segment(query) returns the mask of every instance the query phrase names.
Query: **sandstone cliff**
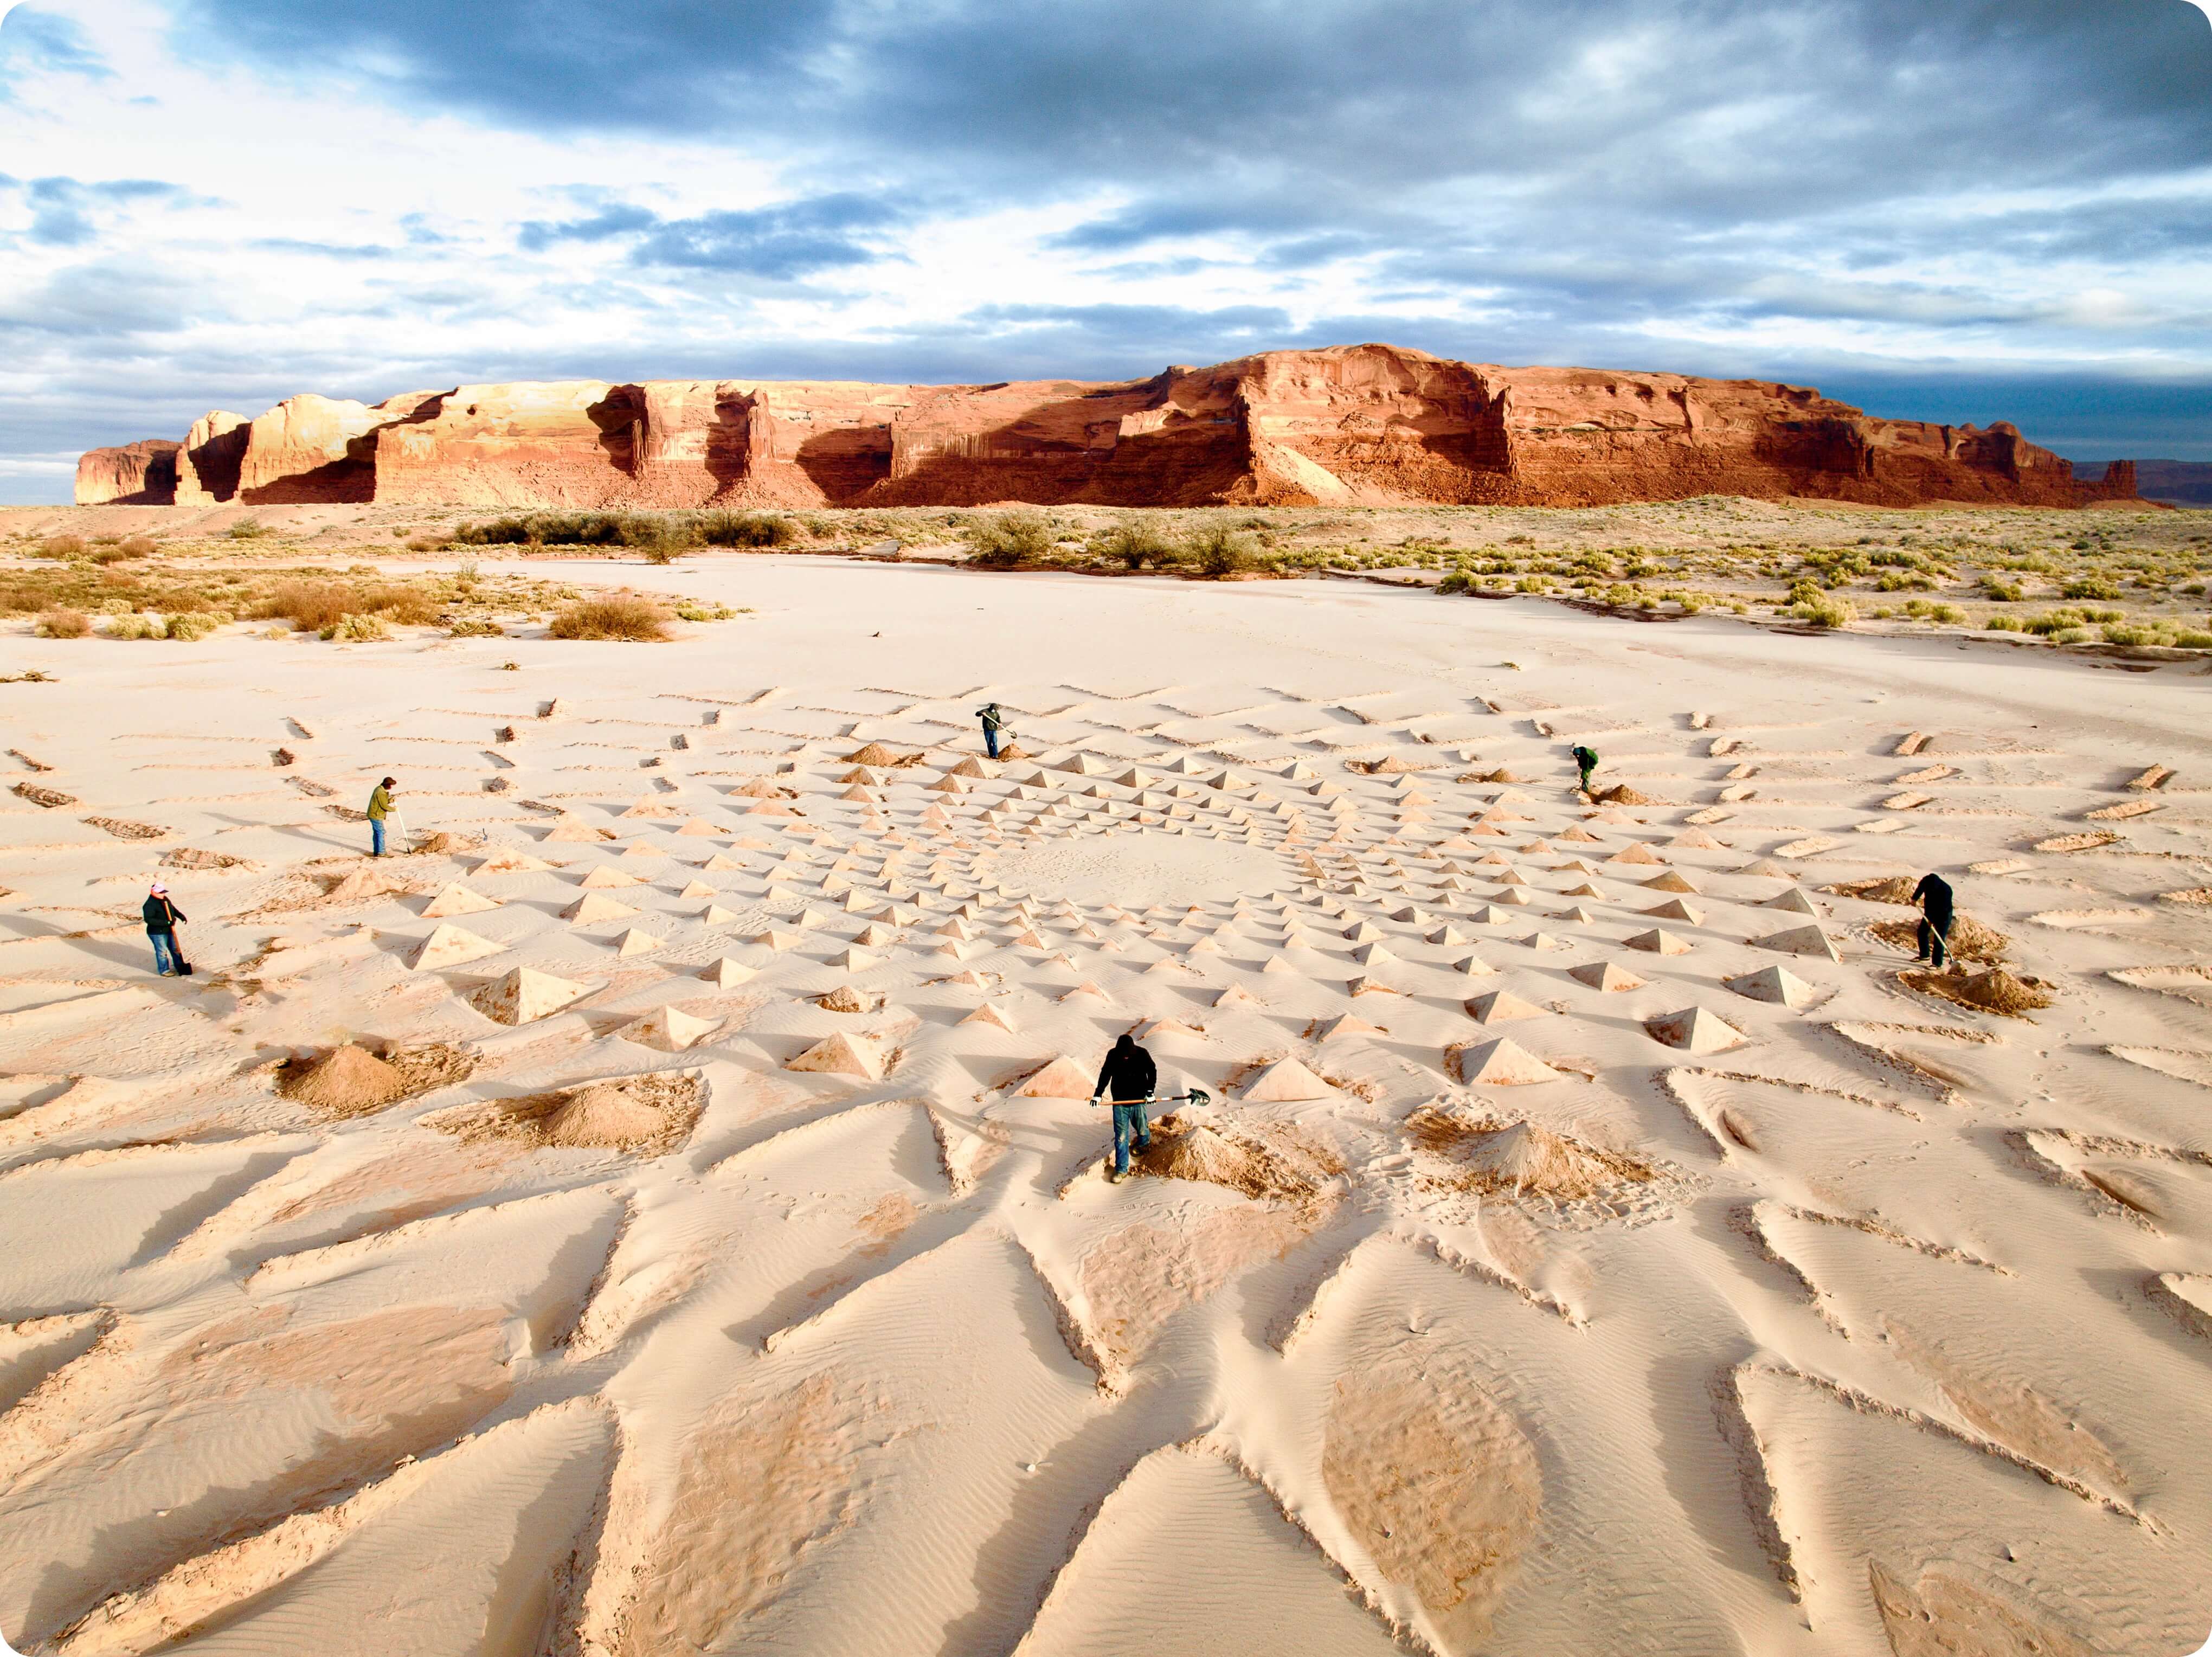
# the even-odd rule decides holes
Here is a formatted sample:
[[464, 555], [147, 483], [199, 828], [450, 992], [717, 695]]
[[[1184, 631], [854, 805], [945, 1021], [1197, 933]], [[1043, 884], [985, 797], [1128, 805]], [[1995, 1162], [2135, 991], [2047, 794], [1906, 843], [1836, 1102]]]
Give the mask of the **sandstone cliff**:
[[173, 440], [147, 439], [120, 447], [92, 449], [81, 455], [76, 472], [75, 498], [76, 504], [167, 504], [174, 500], [177, 484], [177, 456], [180, 445]]
[[[1802, 387], [1650, 373], [1468, 364], [1384, 344], [1276, 352], [1124, 382], [1038, 381], [943, 387], [814, 381], [520, 382], [412, 393], [373, 405], [300, 395], [253, 420], [216, 411], [196, 423], [173, 460], [177, 503], [364, 501], [493, 508], [769, 505], [970, 505], [1006, 501], [1123, 505], [1401, 503], [1596, 504], [1714, 493], [1811, 496], [1893, 506], [1938, 501], [2066, 506], [2135, 496], [2133, 468], [2119, 461], [2092, 482], [2002, 422], [1984, 429], [1880, 419]], [[86, 455], [79, 493], [125, 477], [131, 448]], [[149, 458], [138, 489], [158, 498], [159, 468]]]

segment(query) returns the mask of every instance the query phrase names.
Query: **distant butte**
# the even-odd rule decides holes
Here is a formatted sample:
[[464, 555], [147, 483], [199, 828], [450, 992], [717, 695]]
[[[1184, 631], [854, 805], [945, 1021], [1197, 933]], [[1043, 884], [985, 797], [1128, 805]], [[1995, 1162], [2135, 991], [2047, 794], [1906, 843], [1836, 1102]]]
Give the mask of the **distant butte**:
[[1653, 373], [1467, 363], [1382, 344], [1267, 352], [1207, 368], [1171, 367], [1147, 380], [1108, 383], [1051, 381], [952, 387], [744, 380], [521, 382], [404, 393], [373, 406], [303, 393], [252, 419], [215, 411], [196, 422], [180, 445], [159, 438], [86, 453], [78, 462], [79, 504], [377, 503], [482, 508], [961, 506], [1003, 502], [1143, 506], [1441, 503], [1583, 506], [1713, 494], [1812, 497], [1893, 506], [1937, 502], [2062, 507], [2136, 497], [2133, 463], [2116, 460], [2094, 481], [2001, 421], [1986, 429], [1877, 418], [1807, 387]]

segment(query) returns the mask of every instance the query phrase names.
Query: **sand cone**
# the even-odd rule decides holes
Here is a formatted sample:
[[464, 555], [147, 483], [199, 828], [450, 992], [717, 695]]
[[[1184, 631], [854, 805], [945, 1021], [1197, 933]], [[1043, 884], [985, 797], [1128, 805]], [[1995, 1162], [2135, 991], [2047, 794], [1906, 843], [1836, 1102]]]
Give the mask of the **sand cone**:
[[625, 958], [652, 952], [662, 947], [665, 941], [662, 938], [634, 927], [625, 930], [616, 941], [617, 955]]
[[501, 907], [500, 901], [483, 895], [458, 882], [449, 882], [442, 887], [420, 913], [428, 919], [457, 915], [484, 912]]
[[1652, 865], [1663, 863], [1666, 860], [1644, 844], [1633, 843], [1613, 855], [1611, 861], [1622, 864]]
[[416, 970], [429, 970], [459, 965], [503, 951], [507, 947], [452, 923], [438, 925], [420, 944], [410, 966]]
[[501, 978], [476, 990], [468, 998], [472, 1007], [496, 1022], [515, 1026], [556, 1013], [588, 993], [584, 985], [520, 966]]
[[703, 971], [701, 977], [721, 988], [730, 988], [746, 981], [757, 975], [757, 970], [732, 958], [725, 956]]
[[1318, 1041], [1326, 1042], [1334, 1039], [1362, 1036], [1388, 1034], [1387, 1031], [1347, 1012], [1329, 1020], [1321, 1027], [1316, 1037]]
[[1509, 991], [1497, 990], [1474, 998], [1466, 1003], [1466, 1010], [1476, 1021], [1486, 1024], [1547, 1016], [1549, 1009], [1533, 1003]]
[[1284, 1057], [1261, 1071], [1243, 1091], [1243, 1100], [1251, 1103], [1277, 1103], [1334, 1098], [1338, 1091], [1295, 1057]]
[[1014, 1027], [1002, 1010], [994, 1003], [987, 1002], [979, 1006], [957, 1022], [961, 1025], [981, 1025], [993, 1026], [1010, 1033], [1013, 1033]]
[[1784, 930], [1755, 941], [1759, 947], [1798, 955], [1820, 957], [1832, 961], [1840, 959], [1832, 942], [1819, 925], [1808, 925]]
[[1625, 941], [1627, 947], [1664, 955], [1677, 955], [1688, 953], [1692, 946], [1676, 935], [1660, 928], [1628, 937]]
[[540, 871], [550, 869], [553, 865], [522, 851], [512, 849], [501, 849], [479, 862], [472, 872], [478, 876], [489, 874]]
[[1654, 1039], [1669, 1046], [1699, 1054], [1726, 1051], [1742, 1045], [1747, 1038], [1715, 1014], [1701, 1008], [1694, 1007], [1646, 1021], [1646, 1029]]
[[1560, 1080], [1560, 1074], [1509, 1039], [1500, 1039], [1484, 1043], [1467, 1045], [1452, 1050], [1451, 1057], [1461, 1080], [1469, 1085], [1507, 1086], [1539, 1084]]
[[1644, 912], [1652, 917], [1673, 919], [1693, 925], [1702, 924], [1703, 916], [1700, 911], [1675, 897]]
[[1668, 892], [1690, 894], [1696, 893], [1699, 889], [1678, 871], [1670, 869], [1654, 879], [1644, 883], [1645, 889]]
[[837, 1031], [785, 1063], [786, 1070], [842, 1075], [872, 1081], [882, 1079], [882, 1062], [872, 1039]]
[[679, 898], [689, 899], [705, 898], [713, 898], [718, 895], [717, 889], [702, 881], [695, 879], [689, 881], [677, 894]]
[[1015, 1092], [1015, 1097], [1079, 1099], [1089, 1099], [1092, 1093], [1092, 1076], [1066, 1057], [1056, 1057], [1033, 1072]]
[[1598, 962], [1570, 968], [1570, 974], [1579, 981], [1602, 991], [1622, 992], [1644, 987], [1646, 981], [1611, 962]]
[[1756, 1001], [1779, 1004], [1796, 1009], [1808, 1005], [1817, 994], [1813, 986], [1777, 964], [1725, 980], [1727, 989]]
[[593, 891], [635, 886], [641, 883], [639, 877], [606, 864], [593, 867], [578, 883], [582, 889]]
[[665, 1005], [621, 1027], [616, 1033], [622, 1039], [662, 1051], [677, 1052], [690, 1048], [717, 1027], [717, 1021], [692, 1015]]
[[1774, 898], [1765, 900], [1762, 905], [1808, 916], [1818, 917], [1820, 911], [1811, 899], [1802, 889], [1794, 886]]

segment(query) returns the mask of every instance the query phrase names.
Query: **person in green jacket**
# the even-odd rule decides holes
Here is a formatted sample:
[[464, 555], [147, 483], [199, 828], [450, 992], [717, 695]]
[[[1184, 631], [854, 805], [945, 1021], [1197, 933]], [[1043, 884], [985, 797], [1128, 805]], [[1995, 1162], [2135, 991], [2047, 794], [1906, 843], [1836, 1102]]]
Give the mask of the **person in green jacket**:
[[373, 791], [366, 811], [370, 825], [372, 842], [372, 856], [380, 857], [386, 855], [386, 822], [392, 808], [392, 789], [397, 780], [387, 775]]
[[1578, 767], [1580, 789], [1586, 795], [1589, 793], [1593, 774], [1599, 763], [1599, 757], [1595, 751], [1583, 745], [1577, 744], [1571, 749], [1571, 755]]
[[998, 758], [999, 736], [1005, 722], [1000, 705], [994, 700], [976, 711], [981, 723], [982, 733], [986, 742], [988, 757], [994, 760]]

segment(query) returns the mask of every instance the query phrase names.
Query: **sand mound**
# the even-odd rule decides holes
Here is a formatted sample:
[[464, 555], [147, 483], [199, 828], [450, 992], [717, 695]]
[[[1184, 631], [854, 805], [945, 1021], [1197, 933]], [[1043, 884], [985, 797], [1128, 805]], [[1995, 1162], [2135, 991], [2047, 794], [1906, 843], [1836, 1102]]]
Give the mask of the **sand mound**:
[[[1947, 952], [1958, 959], [1994, 966], [2005, 959], [2010, 941], [2008, 937], [1962, 913], [1956, 915], [1947, 943]], [[1917, 921], [1899, 920], [1875, 922], [1869, 929], [1873, 936], [1899, 949], [1917, 952]]]
[[428, 1124], [468, 1141], [507, 1140], [537, 1148], [614, 1149], [643, 1157], [659, 1156], [677, 1148], [687, 1139], [703, 1111], [705, 1087], [696, 1073], [659, 1072], [601, 1081], [470, 1107]]
[[277, 1085], [280, 1094], [339, 1118], [366, 1113], [403, 1097], [406, 1091], [405, 1079], [400, 1071], [361, 1046], [348, 1043], [319, 1057], [303, 1062], [295, 1058], [279, 1069]]
[[[872, 741], [843, 758], [846, 763], [879, 769], [905, 768], [921, 764], [924, 757], [919, 753], [899, 755], [878, 741]], [[1002, 758], [1009, 751], [1001, 750]]]
[[1629, 806], [1643, 806], [1656, 804], [1660, 802], [1641, 793], [1627, 784], [1622, 783], [1600, 791], [1592, 796], [1596, 801], [1606, 803]]
[[1917, 883], [1910, 875], [1893, 875], [1886, 877], [1839, 882], [1823, 886], [1823, 890], [1839, 895], [1881, 903], [1910, 905], [1915, 903], [1913, 893]]
[[1649, 1183], [1656, 1172], [1644, 1162], [1622, 1153], [1604, 1150], [1526, 1121], [1502, 1124], [1488, 1119], [1468, 1120], [1443, 1111], [1425, 1107], [1408, 1118], [1407, 1128], [1421, 1148], [1451, 1159], [1463, 1169], [1455, 1182], [1470, 1190], [1572, 1202], [1624, 1185]]
[[362, 868], [334, 880], [324, 891], [322, 901], [330, 905], [397, 895], [410, 895], [420, 890], [416, 884], [404, 877], [373, 868]]
[[1212, 1182], [1255, 1198], [1297, 1200], [1312, 1197], [1322, 1182], [1344, 1171], [1340, 1159], [1290, 1129], [1237, 1123], [1196, 1124], [1171, 1113], [1152, 1122], [1151, 1150], [1133, 1158], [1132, 1170], [1156, 1177]]
[[848, 984], [814, 998], [815, 1005], [825, 1010], [855, 1014], [872, 1012], [879, 1002], [864, 996]]
[[377, 1053], [358, 1044], [349, 1043], [323, 1052], [295, 1056], [277, 1067], [275, 1083], [279, 1094], [337, 1120], [368, 1114], [386, 1106], [465, 1079], [476, 1065], [473, 1055], [459, 1048], [437, 1043]]
[[2053, 1003], [2038, 981], [2018, 978], [2001, 967], [1992, 967], [1979, 973], [1961, 975], [1946, 972], [1907, 971], [1899, 974], [1899, 980], [1911, 988], [1971, 1008], [2018, 1017]]

